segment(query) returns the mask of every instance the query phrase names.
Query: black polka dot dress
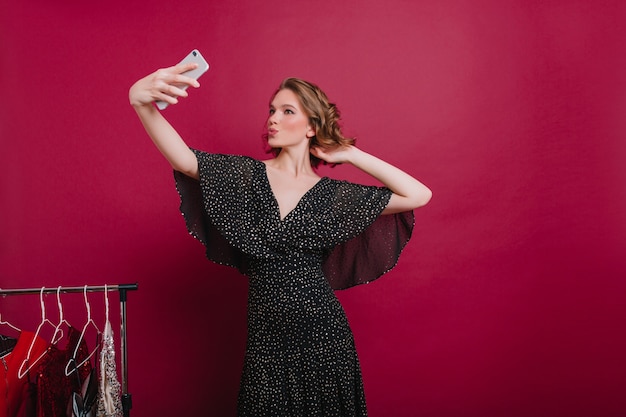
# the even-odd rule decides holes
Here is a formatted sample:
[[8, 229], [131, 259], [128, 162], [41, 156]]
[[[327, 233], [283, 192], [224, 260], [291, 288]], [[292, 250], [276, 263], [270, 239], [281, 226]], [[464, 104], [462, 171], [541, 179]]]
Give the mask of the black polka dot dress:
[[367, 416], [361, 373], [352, 333], [344, 312], [334, 293], [334, 289], [342, 289], [373, 280], [394, 267], [401, 252], [411, 236], [413, 225], [413, 212], [387, 216], [380, 216], [392, 193], [386, 188], [360, 185], [324, 177], [304, 195], [295, 208], [283, 218], [268, 181], [265, 164], [249, 157], [212, 154], [194, 150], [198, 158], [200, 175], [199, 182], [175, 171], [177, 187], [181, 197], [181, 209], [191, 234], [205, 244], [207, 257], [215, 262], [236, 267], [249, 278], [248, 313], [248, 337], [238, 400], [238, 416], [304, 417]]

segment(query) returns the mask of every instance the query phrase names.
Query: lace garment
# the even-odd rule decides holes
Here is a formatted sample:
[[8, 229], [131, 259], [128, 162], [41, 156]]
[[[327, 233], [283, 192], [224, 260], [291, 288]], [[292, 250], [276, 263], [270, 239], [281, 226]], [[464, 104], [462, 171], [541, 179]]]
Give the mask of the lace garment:
[[123, 412], [121, 398], [121, 387], [117, 377], [113, 332], [110, 323], [107, 319], [105, 326], [103, 342], [100, 358], [100, 379], [96, 417], [123, 417]]

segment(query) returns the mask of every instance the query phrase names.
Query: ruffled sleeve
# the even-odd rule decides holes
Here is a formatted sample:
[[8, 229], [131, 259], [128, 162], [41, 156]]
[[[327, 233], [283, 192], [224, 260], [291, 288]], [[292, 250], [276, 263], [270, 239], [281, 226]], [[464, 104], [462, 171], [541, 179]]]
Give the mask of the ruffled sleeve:
[[335, 230], [326, 238], [333, 243], [333, 247], [328, 250], [323, 265], [324, 274], [333, 289], [343, 289], [373, 281], [391, 270], [397, 263], [401, 253], [411, 237], [414, 225], [414, 215], [412, 211], [389, 215], [381, 215], [391, 196], [391, 191], [384, 187], [365, 186], [342, 181], [334, 181], [336, 185], [331, 211]]
[[198, 159], [199, 181], [175, 171], [176, 186], [181, 198], [180, 209], [184, 217], [189, 233], [204, 245], [208, 259], [219, 264], [235, 267], [246, 275], [251, 261], [276, 261], [297, 253], [322, 257], [322, 269], [332, 289], [343, 289], [372, 281], [392, 269], [411, 236], [414, 222], [413, 211], [391, 215], [381, 215], [393, 193], [385, 187], [367, 186], [325, 178], [304, 197], [293, 212], [281, 221], [276, 203], [266, 178], [264, 165], [254, 159], [241, 156], [214, 154], [193, 150]]
[[238, 156], [214, 154], [193, 150], [198, 159], [200, 180], [197, 180], [174, 170], [176, 186], [181, 199], [180, 210], [184, 217], [189, 233], [197, 239], [205, 246], [207, 259], [220, 264], [235, 267], [245, 274], [247, 259], [244, 250], [248, 245], [238, 242], [239, 233], [230, 233], [241, 226], [241, 222], [250, 224], [255, 220], [250, 218], [250, 211], [244, 212], [240, 208], [245, 207], [249, 199], [249, 184], [253, 175], [251, 159]]

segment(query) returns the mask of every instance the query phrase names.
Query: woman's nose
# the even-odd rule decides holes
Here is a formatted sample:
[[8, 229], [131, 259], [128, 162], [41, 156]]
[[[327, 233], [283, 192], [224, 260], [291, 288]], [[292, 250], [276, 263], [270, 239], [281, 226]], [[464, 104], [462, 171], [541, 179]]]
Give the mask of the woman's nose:
[[275, 112], [269, 116], [268, 121], [268, 125], [270, 125], [278, 123], [278, 121], [277, 112]]

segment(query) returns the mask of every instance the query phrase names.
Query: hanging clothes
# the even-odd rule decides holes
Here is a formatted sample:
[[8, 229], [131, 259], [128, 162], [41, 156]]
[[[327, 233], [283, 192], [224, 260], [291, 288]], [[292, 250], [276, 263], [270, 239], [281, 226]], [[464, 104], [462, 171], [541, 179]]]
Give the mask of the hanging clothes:
[[37, 358], [46, 350], [48, 343], [43, 339], [28, 331], [21, 331], [16, 344], [9, 354], [2, 357], [0, 371], [4, 383], [0, 385], [0, 417], [36, 417], [37, 394], [35, 382], [35, 373], [28, 373], [23, 379], [18, 378], [18, 372], [22, 363], [27, 357], [28, 351], [34, 339], [34, 343], [31, 352], [31, 358]]
[[123, 410], [121, 400], [121, 386], [117, 378], [114, 342], [113, 333], [110, 322], [107, 320], [105, 326], [103, 342], [100, 358], [100, 379], [98, 405], [96, 417], [123, 417]]
[[85, 340], [80, 338], [80, 331], [69, 327], [68, 341], [65, 349], [61, 349], [55, 345], [48, 346], [48, 351], [42, 360], [40, 365], [37, 369], [37, 395], [38, 399], [37, 412], [37, 417], [66, 417], [72, 414], [72, 393], [81, 393], [82, 384], [88, 377], [92, 369], [91, 361], [87, 361], [74, 372], [66, 377], [65, 372], [66, 364], [71, 360], [74, 349], [78, 346], [75, 362], [81, 364], [90, 354]]
[[79, 393], [74, 392], [72, 395], [72, 401], [71, 403], [73, 412], [71, 417], [95, 417], [98, 394], [98, 387], [96, 373], [96, 369], [94, 367], [82, 385], [81, 392]]
[[12, 337], [7, 336], [0, 334], [0, 358], [2, 358], [11, 353], [17, 343], [17, 339]]

